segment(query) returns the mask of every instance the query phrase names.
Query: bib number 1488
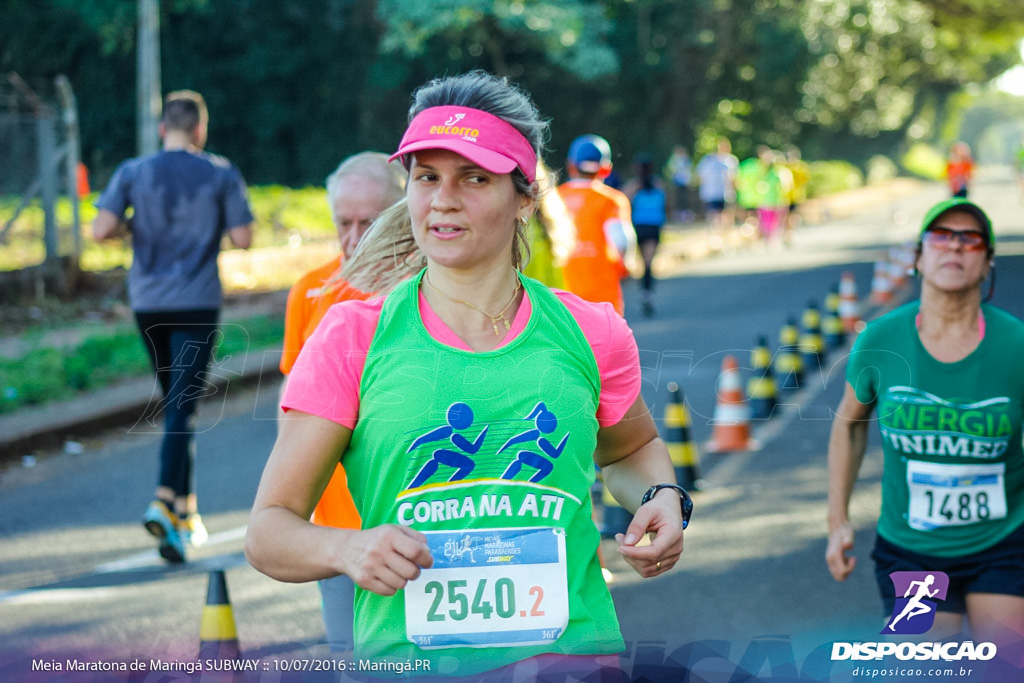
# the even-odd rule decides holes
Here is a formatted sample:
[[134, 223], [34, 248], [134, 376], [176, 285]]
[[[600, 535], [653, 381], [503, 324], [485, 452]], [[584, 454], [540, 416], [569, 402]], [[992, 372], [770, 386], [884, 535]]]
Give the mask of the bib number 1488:
[[969, 465], [958, 465], [916, 461], [910, 460], [907, 466], [907, 479], [909, 498], [908, 522], [911, 528], [922, 530], [960, 526], [1005, 518], [1007, 512], [1004, 477], [1005, 465], [1001, 463]]
[[[991, 516], [988, 494], [984, 491], [978, 491], [973, 496], [968, 493], [962, 493], [957, 496], [947, 493], [937, 493], [932, 490], [926, 490], [924, 494], [928, 505], [928, 518], [941, 517], [952, 523], [955, 520], [966, 522], [988, 520]], [[940, 500], [936, 500], [937, 496]]]

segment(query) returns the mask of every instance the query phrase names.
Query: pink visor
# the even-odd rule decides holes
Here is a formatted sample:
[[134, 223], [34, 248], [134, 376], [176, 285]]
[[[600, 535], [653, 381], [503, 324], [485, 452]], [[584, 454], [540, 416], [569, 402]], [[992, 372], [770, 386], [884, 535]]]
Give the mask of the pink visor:
[[514, 127], [498, 117], [478, 109], [458, 106], [440, 106], [426, 109], [416, 115], [410, 123], [402, 139], [398, 150], [389, 157], [389, 162], [416, 151], [430, 149], [446, 149], [461, 155], [487, 171], [500, 174], [511, 173], [517, 166], [522, 172], [531, 184], [536, 178], [536, 153], [525, 137]]

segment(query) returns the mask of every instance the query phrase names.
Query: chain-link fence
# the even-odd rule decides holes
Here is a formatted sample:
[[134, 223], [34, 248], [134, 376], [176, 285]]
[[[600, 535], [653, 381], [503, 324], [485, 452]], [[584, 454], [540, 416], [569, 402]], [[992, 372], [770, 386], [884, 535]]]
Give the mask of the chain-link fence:
[[80, 185], [79, 143], [77, 132], [77, 113], [73, 94], [66, 78], [60, 77], [54, 81], [28, 83], [16, 74], [0, 74], [0, 288], [9, 292], [27, 279], [32, 280], [33, 291], [38, 293], [41, 284], [48, 289], [63, 288], [67, 270], [76, 268], [81, 246], [78, 204]]
[[[36, 117], [30, 112], [9, 111], [6, 107], [0, 112], [0, 150], [2, 150], [2, 163], [0, 163], [0, 195], [7, 197], [24, 193], [33, 179], [38, 175], [36, 135]], [[0, 85], [0, 94], [4, 89]]]

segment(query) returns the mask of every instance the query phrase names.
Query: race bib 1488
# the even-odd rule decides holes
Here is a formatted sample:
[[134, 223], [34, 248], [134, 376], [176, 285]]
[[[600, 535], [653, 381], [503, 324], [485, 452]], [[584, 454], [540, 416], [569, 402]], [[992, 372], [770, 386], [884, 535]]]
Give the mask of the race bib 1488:
[[913, 529], [926, 530], [950, 526], [959, 526], [1006, 517], [1007, 512], [1004, 480], [1005, 464], [953, 465], [909, 460], [907, 467], [907, 479], [909, 490], [909, 524]]

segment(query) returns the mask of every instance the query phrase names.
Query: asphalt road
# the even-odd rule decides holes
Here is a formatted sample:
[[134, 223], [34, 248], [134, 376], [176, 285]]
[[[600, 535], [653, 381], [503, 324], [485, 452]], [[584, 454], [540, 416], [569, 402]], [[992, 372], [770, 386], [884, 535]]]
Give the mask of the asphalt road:
[[[316, 585], [286, 585], [264, 577], [246, 564], [240, 549], [249, 507], [275, 432], [276, 379], [251, 389], [229, 391], [203, 407], [198, 446], [198, 492], [211, 540], [182, 567], [164, 566], [138, 519], [151, 496], [159, 433], [142, 423], [86, 441], [83, 454], [49, 453], [32, 468], [6, 472], [0, 487], [0, 680], [124, 680], [128, 673], [86, 678], [31, 670], [52, 662], [196, 662], [210, 570], [224, 569], [242, 654], [260, 667], [250, 680], [320, 680], [311, 673], [292, 679], [279, 662], [314, 662], [326, 655]], [[776, 417], [752, 424], [760, 450], [701, 457], [702, 490], [695, 494], [696, 509], [680, 567], [656, 580], [642, 580], [615, 559], [614, 542], [606, 541], [603, 553], [615, 575], [611, 587], [628, 647], [622, 661], [631, 671], [656, 671], [667, 658], [690, 663], [691, 680], [730, 681], [739, 667], [766, 680], [830, 679], [827, 649], [833, 641], [875, 640], [883, 622], [869, 557], [878, 505], [881, 460], [875, 435], [853, 503], [859, 568], [845, 584], [834, 583], [824, 566], [826, 473], [825, 452], [831, 412], [842, 392], [844, 363], [841, 349], [831, 354], [799, 391], [784, 394]], [[723, 357], [732, 354], [745, 366], [758, 335], [766, 335], [774, 346], [780, 326], [814, 300], [819, 303], [844, 272], [853, 272], [862, 297], [869, 292], [873, 264], [889, 246], [914, 238], [923, 209], [944, 196], [941, 186], [916, 196], [890, 201], [842, 221], [803, 226], [793, 247], [774, 250], [749, 249], [693, 263], [666, 264], [672, 275], [658, 282], [655, 317], [642, 317], [633, 285], [627, 289], [627, 316], [640, 344], [645, 398], [657, 419], [664, 415], [670, 381], [682, 385], [692, 417], [691, 435], [700, 446], [709, 439]], [[1015, 185], [997, 178], [976, 187], [975, 198], [992, 212], [999, 238], [997, 304], [1024, 318], [1024, 216]], [[848, 668], [831, 679], [851, 680]]]

